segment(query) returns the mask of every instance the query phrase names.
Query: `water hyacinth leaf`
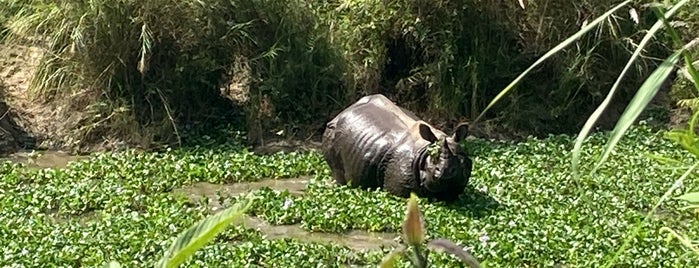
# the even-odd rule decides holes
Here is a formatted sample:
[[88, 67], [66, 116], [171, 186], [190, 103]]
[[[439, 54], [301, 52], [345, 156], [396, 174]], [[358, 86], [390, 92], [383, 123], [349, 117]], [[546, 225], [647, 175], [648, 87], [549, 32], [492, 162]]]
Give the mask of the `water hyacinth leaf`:
[[688, 193], [675, 198], [676, 199], [685, 201], [691, 203], [699, 203], [699, 192], [690, 192], [692, 193]]
[[107, 263], [102, 266], [104, 268], [119, 268], [123, 267], [117, 262], [115, 261], [111, 261]]
[[432, 250], [439, 251], [443, 251], [451, 254], [458, 258], [465, 264], [469, 267], [474, 268], [480, 268], [481, 266], [479, 262], [469, 253], [453, 242], [447, 239], [442, 238], [438, 238], [433, 240], [427, 243], [429, 244], [426, 246]]
[[524, 71], [499, 93], [485, 108], [474, 121], [478, 122], [485, 113], [510, 91], [514, 88], [514, 86], [530, 72], [548, 58], [561, 51], [566, 47], [578, 39], [601, 23], [618, 10], [631, 2], [631, 0], [627, 0], [619, 4], [594, 20], [590, 23], [574, 34], [550, 50]]
[[[648, 43], [663, 26], [663, 22], [659, 20], [652, 26], [644, 36], [613, 85], [606, 97], [603, 101], [587, 120], [577, 137], [575, 141], [574, 148], [572, 152], [572, 170], [575, 178], [579, 179], [578, 168], [582, 144], [591, 131], [593, 126], [601, 116], [603, 112], [610, 104], [623, 78], [644, 49]], [[686, 2], [686, 0], [679, 3], [666, 13], [665, 17], [670, 17]]]
[[649, 211], [646, 214], [642, 219], [633, 226], [633, 228], [626, 237], [623, 243], [605, 264], [604, 267], [612, 267], [619, 258], [624, 251], [628, 248], [632, 240], [634, 240], [645, 222], [649, 220], [653, 214], [654, 215], [660, 205], [664, 202], [669, 199], [672, 192], [673, 192], [681, 186], [686, 178], [693, 173], [696, 168], [699, 167], [699, 161], [685, 171], [681, 177], [675, 181], [675, 182], [661, 197], [655, 204], [653, 208]]
[[234, 204], [230, 207], [214, 215], [208, 217], [202, 220], [181, 233], [166, 252], [163, 257], [156, 265], [156, 267], [162, 267], [166, 268], [177, 267], [196, 251], [202, 247], [235, 220], [239, 218], [249, 209], [253, 202], [254, 198], [248, 197]]
[[401, 254], [403, 254], [405, 247], [401, 244], [400, 247], [394, 250], [383, 258], [379, 266], [381, 268], [391, 268], [395, 267], [397, 261]]
[[598, 162], [592, 172], [593, 173], [604, 163], [609, 156], [612, 150], [621, 139], [624, 134], [656, 94], [662, 84], [667, 78], [673, 70], [675, 65], [684, 51], [684, 49], [679, 49], [664, 61], [643, 83], [623, 113], [610, 135], [610, 139], [605, 148], [602, 157]]

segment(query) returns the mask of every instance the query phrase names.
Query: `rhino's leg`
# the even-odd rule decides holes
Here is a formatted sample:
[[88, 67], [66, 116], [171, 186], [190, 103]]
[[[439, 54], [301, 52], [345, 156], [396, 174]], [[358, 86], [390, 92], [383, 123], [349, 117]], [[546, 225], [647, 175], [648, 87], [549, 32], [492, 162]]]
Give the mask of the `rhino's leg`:
[[346, 167], [344, 175], [346, 180], [351, 183], [351, 187], [370, 188], [376, 188], [382, 185], [378, 183], [379, 179], [376, 175], [378, 167], [377, 161], [370, 156], [372, 155], [361, 154], [357, 152], [352, 152], [343, 155], [344, 167]]
[[416, 194], [421, 195], [418, 183], [413, 173], [411, 162], [410, 158], [402, 157], [392, 154], [389, 155], [384, 163], [384, 170], [383, 187], [385, 191], [391, 194], [402, 197], [409, 197], [411, 192], [415, 192]]
[[337, 184], [343, 185], [346, 184], [345, 174], [344, 170], [343, 165], [342, 155], [338, 153], [336, 146], [337, 145], [336, 136], [336, 119], [328, 123], [325, 130], [323, 135], [321, 149], [324, 159], [328, 165], [331, 171], [331, 177], [335, 180]]

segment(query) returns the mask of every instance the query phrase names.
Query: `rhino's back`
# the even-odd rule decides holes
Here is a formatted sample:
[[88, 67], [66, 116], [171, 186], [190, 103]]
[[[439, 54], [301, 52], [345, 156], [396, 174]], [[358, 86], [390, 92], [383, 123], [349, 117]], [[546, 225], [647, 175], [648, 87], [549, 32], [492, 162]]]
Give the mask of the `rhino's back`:
[[383, 103], [372, 100], [366, 101], [366, 96], [337, 115], [329, 124], [324, 136], [323, 149], [329, 164], [334, 169], [342, 169], [343, 173], [337, 176], [344, 176], [343, 180], [357, 180], [361, 186], [376, 187], [381, 186], [383, 178], [379, 169], [383, 159], [403, 136], [407, 134], [409, 125], [398, 114], [386, 109]]

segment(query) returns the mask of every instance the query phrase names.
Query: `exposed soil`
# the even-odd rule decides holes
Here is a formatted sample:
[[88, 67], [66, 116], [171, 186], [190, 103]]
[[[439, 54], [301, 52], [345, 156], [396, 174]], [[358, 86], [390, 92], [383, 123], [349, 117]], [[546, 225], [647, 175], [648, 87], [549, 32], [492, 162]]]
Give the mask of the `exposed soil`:
[[0, 125], [6, 132], [10, 132], [14, 139], [14, 144], [7, 144], [4, 151], [14, 151], [22, 149], [66, 149], [77, 143], [71, 136], [71, 126], [77, 122], [73, 119], [80, 115], [80, 111], [72, 111], [68, 115], [60, 102], [47, 103], [36, 98], [28, 90], [33, 73], [43, 53], [41, 48], [29, 46], [15, 45], [11, 46], [0, 46], [0, 82], [2, 86], [2, 100], [7, 105], [4, 110], [1, 106], [0, 110], [6, 116]]

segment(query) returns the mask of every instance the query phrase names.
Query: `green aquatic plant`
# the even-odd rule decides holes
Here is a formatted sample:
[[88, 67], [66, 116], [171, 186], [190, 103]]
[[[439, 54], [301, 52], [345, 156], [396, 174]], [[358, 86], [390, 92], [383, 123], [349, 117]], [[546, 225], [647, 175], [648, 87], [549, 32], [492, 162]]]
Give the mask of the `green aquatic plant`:
[[391, 268], [395, 267], [396, 259], [401, 256], [407, 257], [413, 266], [419, 268], [425, 268], [429, 266], [428, 257], [430, 250], [445, 251], [457, 257], [470, 268], [474, 268], [481, 267], [477, 260], [469, 253], [450, 240], [442, 238], [434, 239], [430, 241], [425, 241], [425, 234], [426, 230], [424, 221], [417, 202], [418, 197], [412, 192], [408, 200], [405, 219], [402, 226], [402, 233], [405, 244], [384, 257], [379, 268]]
[[[684, 42], [673, 24], [678, 25], [677, 21], [671, 21], [674, 15], [684, 9], [696, 9], [696, 5], [686, 5], [692, 0], [667, 1], [648, 1], [646, 5], [654, 14], [658, 20], [645, 34], [609, 92], [606, 98], [590, 116], [576, 138], [572, 151], [571, 171], [575, 180], [579, 185], [587, 183], [582, 181], [587, 179], [580, 173], [583, 151], [583, 143], [588, 139], [594, 125], [611, 102], [622, 80], [632, 65], [640, 56], [648, 46], [650, 41], [664, 27], [671, 40], [670, 45], [674, 50], [643, 82], [619, 119], [611, 133], [600, 157], [592, 162], [596, 164], [590, 171], [591, 176], [603, 168], [624, 136], [661, 88], [662, 84], [670, 75], [679, 61], [683, 58], [685, 65], [685, 72], [699, 94], [699, 74], [696, 70], [694, 60], [691, 56], [690, 50], [694, 49], [699, 43], [699, 36], [690, 36], [690, 42]], [[686, 168], [686, 172], [671, 186], [645, 215], [645, 217], [634, 226], [625, 237], [624, 242], [616, 250], [606, 255], [605, 267], [615, 265], [619, 260], [624, 252], [629, 249], [633, 240], [639, 236], [642, 227], [649, 221], [660, 205], [669, 199], [672, 193], [680, 187], [687, 178], [693, 175], [693, 171], [699, 164], [695, 164], [688, 167], [679, 161], [672, 161], [666, 158], [656, 157], [661, 158], [673, 168]], [[513, 89], [529, 72], [549, 58], [574, 42], [606, 20], [622, 8], [638, 3], [630, 0], [626, 0], [617, 5], [550, 50], [527, 69], [523, 72], [495, 97], [480, 115], [478, 119], [490, 108]], [[695, 122], [699, 116], [699, 110], [695, 109], [687, 129], [675, 129], [668, 132], [665, 137], [682, 146], [687, 151], [699, 159], [699, 140], [696, 136]], [[659, 230], [668, 232], [670, 236], [678, 239], [699, 258], [699, 254], [694, 243], [688, 237], [680, 235], [671, 228], [663, 226]], [[695, 191], [680, 196], [679, 199], [694, 204], [698, 201]], [[636, 7], [630, 7], [629, 14], [638, 23], [638, 15]]]
[[[179, 234], [161, 259], [156, 263], [155, 267], [162, 268], [173, 268], [178, 267], [206, 244], [213, 240], [216, 235], [224, 231], [226, 227], [242, 217], [247, 209], [251, 206], [255, 196], [248, 196], [240, 202], [237, 202], [230, 207], [206, 218], [197, 223]], [[106, 268], [112, 268], [121, 267], [119, 263], [115, 261], [111, 261], [103, 266]]]

